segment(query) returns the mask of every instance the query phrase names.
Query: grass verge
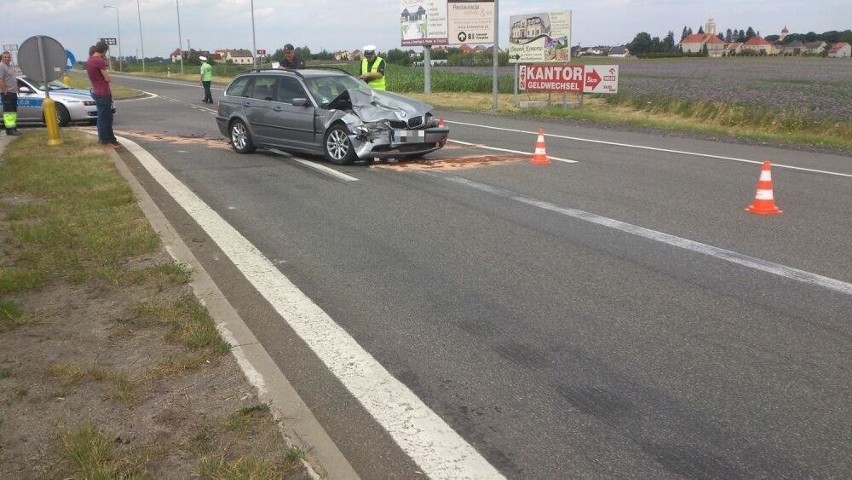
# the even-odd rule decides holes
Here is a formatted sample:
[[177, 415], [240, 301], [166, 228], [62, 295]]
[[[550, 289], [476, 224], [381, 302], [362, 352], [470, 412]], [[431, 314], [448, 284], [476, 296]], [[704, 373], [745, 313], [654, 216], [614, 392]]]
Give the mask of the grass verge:
[[[30, 130], [7, 146], [0, 163], [0, 237], [4, 246], [0, 256], [0, 348], [10, 351], [0, 362], [0, 401], [5, 407], [0, 423], [0, 478], [145, 478], [175, 471], [201, 473], [203, 478], [306, 479], [302, 450], [284, 442], [268, 405], [258, 403], [236, 366], [219, 368], [231, 347], [221, 338], [207, 310], [188, 289], [192, 271], [166, 257], [157, 234], [147, 222], [131, 190], [92, 135], [69, 129], [63, 133], [63, 145], [46, 148], [47, 134], [42, 130]], [[41, 311], [45, 298], [58, 306]], [[53, 439], [52, 449], [42, 447]]]

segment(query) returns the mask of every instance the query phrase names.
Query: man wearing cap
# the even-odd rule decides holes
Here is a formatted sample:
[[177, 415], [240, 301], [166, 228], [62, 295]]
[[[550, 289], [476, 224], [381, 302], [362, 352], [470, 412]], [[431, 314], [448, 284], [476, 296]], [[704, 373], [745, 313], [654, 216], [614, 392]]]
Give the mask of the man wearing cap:
[[296, 69], [301, 69], [306, 67], [304, 61], [295, 54], [295, 50], [293, 45], [288, 43], [284, 46], [283, 51], [284, 58], [281, 64], [281, 68]]
[[381, 57], [377, 56], [376, 46], [372, 45], [367, 45], [363, 47], [363, 55], [361, 65], [359, 78], [367, 82], [370, 87], [376, 90], [380, 90], [384, 91], [386, 89], [385, 72], [385, 60]]
[[203, 86], [205, 96], [203, 100], [204, 103], [214, 103], [211, 92], [212, 70], [212, 66], [207, 61], [207, 57], [202, 55], [198, 57], [202, 63], [200, 69], [201, 82]]

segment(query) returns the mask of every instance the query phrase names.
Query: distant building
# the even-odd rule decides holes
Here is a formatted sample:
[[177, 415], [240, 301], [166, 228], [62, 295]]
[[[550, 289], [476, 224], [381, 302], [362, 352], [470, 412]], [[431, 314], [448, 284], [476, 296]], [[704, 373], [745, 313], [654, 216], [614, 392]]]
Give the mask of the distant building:
[[785, 56], [797, 56], [802, 54], [803, 48], [803, 43], [799, 40], [795, 40], [786, 45], [775, 46], [779, 53]]
[[749, 52], [760, 55], [773, 55], [777, 53], [775, 47], [770, 42], [759, 36], [755, 36], [745, 42], [742, 47], [742, 52]]
[[852, 55], [852, 45], [844, 42], [840, 42], [833, 45], [828, 51], [827, 56], [833, 58], [850, 58]]
[[689, 35], [680, 42], [681, 51], [685, 53], [702, 53], [706, 45], [708, 57], [723, 57], [726, 53], [726, 47], [724, 42], [717, 35], [708, 33], [703, 34], [695, 34]]
[[247, 49], [218, 49], [215, 53], [219, 55], [222, 60], [226, 62], [230, 62], [234, 64], [243, 65], [254, 65], [254, 59], [251, 51]]
[[612, 57], [621, 58], [628, 57], [630, 53], [628, 48], [625, 46], [614, 46], [609, 51], [608, 56]]
[[807, 42], [803, 44], [802, 53], [808, 55], [817, 55], [821, 54], [826, 50], [828, 46], [826, 42], [822, 41], [814, 41], [812, 42]]

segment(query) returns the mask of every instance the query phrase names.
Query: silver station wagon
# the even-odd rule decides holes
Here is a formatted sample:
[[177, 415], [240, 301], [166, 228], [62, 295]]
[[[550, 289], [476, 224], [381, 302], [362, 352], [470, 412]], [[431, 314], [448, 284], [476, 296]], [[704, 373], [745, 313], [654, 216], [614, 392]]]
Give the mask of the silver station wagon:
[[416, 158], [442, 148], [450, 132], [431, 112], [431, 106], [398, 94], [372, 90], [365, 82], [343, 70], [309, 69], [292, 70], [276, 69], [253, 71], [239, 75], [230, 84], [220, 99], [216, 118], [217, 126], [236, 152], [249, 153], [258, 148], [269, 148], [323, 155], [333, 164], [344, 165], [360, 160], [372, 162], [373, 158]]

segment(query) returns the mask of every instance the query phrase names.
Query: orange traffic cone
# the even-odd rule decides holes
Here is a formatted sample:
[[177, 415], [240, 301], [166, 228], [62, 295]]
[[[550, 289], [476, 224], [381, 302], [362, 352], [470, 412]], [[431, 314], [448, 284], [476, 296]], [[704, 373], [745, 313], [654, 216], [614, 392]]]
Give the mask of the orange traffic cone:
[[539, 129], [534, 154], [530, 161], [531, 164], [538, 165], [546, 165], [550, 163], [549, 159], [546, 153], [545, 144], [544, 134], [543, 129]]
[[767, 215], [772, 215], [782, 213], [782, 210], [775, 205], [773, 193], [773, 189], [770, 166], [770, 160], [765, 160], [763, 164], [760, 176], [758, 181], [755, 199], [753, 203], [744, 210], [754, 214]]

